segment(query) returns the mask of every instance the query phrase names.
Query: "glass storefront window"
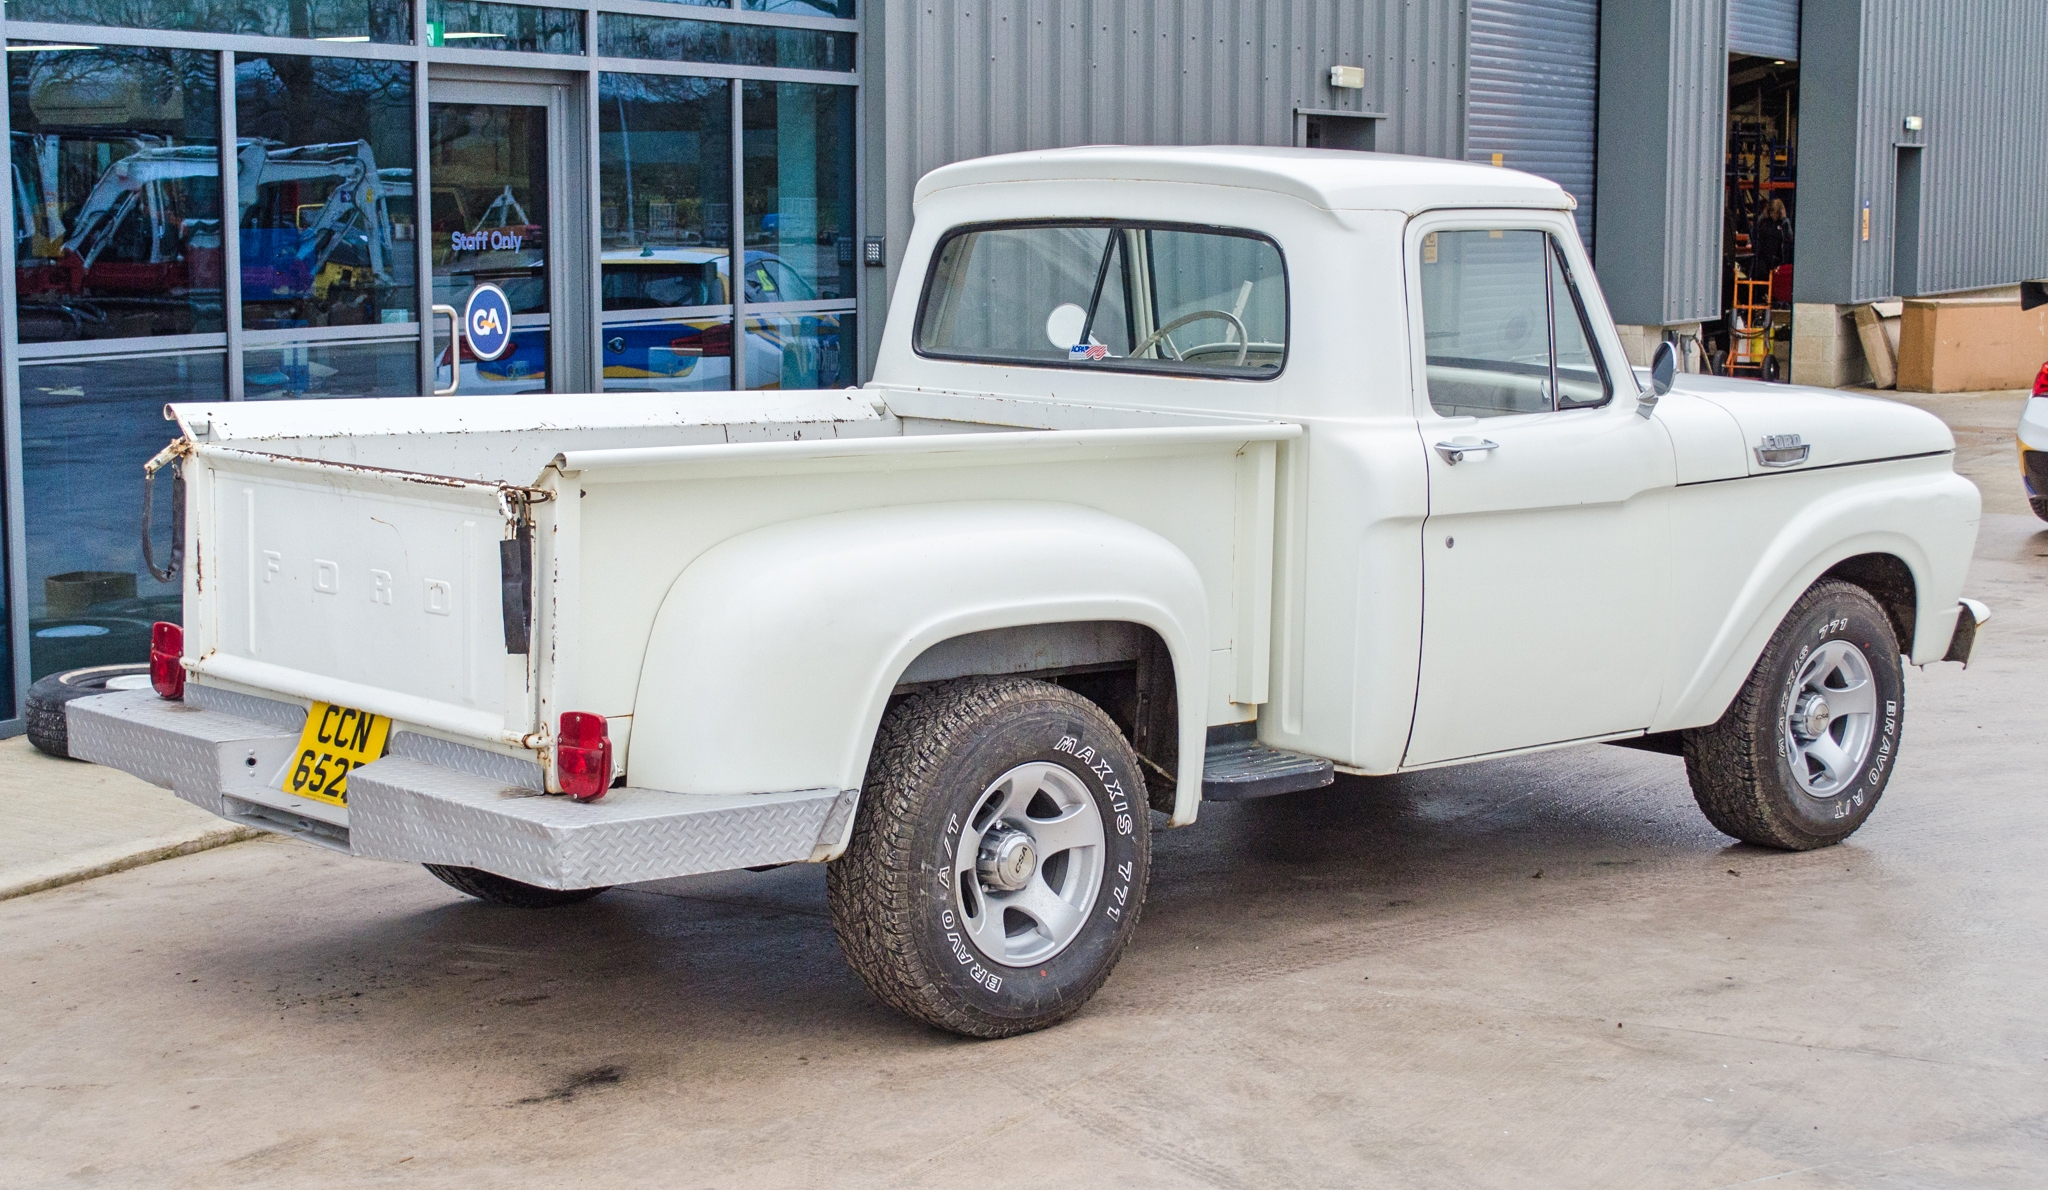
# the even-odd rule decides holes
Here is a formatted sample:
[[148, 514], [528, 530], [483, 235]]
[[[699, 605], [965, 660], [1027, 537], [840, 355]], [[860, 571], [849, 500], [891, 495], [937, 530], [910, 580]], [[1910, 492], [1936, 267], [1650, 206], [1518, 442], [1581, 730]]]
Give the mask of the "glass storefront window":
[[853, 91], [849, 88], [812, 84], [743, 82], [744, 176], [744, 239], [748, 249], [746, 301], [768, 303], [854, 298], [856, 290], [853, 154]]
[[[460, 393], [539, 391], [547, 386], [550, 298], [546, 259], [549, 213], [547, 108], [489, 103], [437, 103], [430, 105], [429, 163], [434, 302], [464, 310], [471, 289], [480, 282], [492, 282], [505, 292], [514, 314], [512, 345], [495, 361], [479, 361], [465, 357], [461, 362]], [[437, 388], [449, 384], [447, 351], [442, 352]]]
[[[251, 336], [243, 383], [246, 395], [355, 396], [418, 393], [413, 67], [400, 62], [274, 54], [236, 58], [237, 171], [243, 326]], [[347, 348], [294, 345], [290, 335], [260, 345], [264, 332], [333, 327], [390, 327]], [[338, 368], [319, 359], [339, 353], [351, 365]]]
[[[175, 435], [161, 413], [167, 402], [220, 400], [224, 385], [223, 350], [23, 362], [20, 368], [23, 481], [30, 627], [29, 644], [32, 677], [89, 665], [146, 662], [149, 628], [156, 619], [180, 619], [181, 585], [157, 582], [144, 568], [137, 527], [142, 491], [142, 465]], [[160, 477], [154, 532], [158, 543], [170, 542], [169, 479]]]
[[432, 46], [557, 54], [580, 54], [584, 53], [583, 14], [579, 11], [476, 0], [427, 0], [427, 43]]
[[744, 355], [748, 389], [806, 389], [839, 388], [852, 384], [854, 359], [856, 354], [855, 315], [851, 311], [830, 313], [766, 314], [748, 316]]
[[[603, 385], [608, 390], [689, 390], [730, 388], [731, 84], [724, 80], [608, 73], [601, 78], [599, 115], [603, 338]], [[725, 315], [703, 307], [728, 307]]]
[[179, 31], [230, 33], [398, 44], [409, 43], [411, 0], [120, 0], [7, 0], [7, 18], [14, 20]]
[[222, 331], [222, 252], [215, 55], [207, 52], [107, 46], [41, 50], [12, 45], [8, 62], [20, 339], [22, 343], [196, 334]]
[[727, 22], [610, 14], [599, 14], [599, 51], [602, 56], [848, 72], [853, 71], [853, 34]]
[[854, 0], [742, 0], [741, 7], [747, 10], [786, 16], [795, 16], [852, 19], [855, 15]]

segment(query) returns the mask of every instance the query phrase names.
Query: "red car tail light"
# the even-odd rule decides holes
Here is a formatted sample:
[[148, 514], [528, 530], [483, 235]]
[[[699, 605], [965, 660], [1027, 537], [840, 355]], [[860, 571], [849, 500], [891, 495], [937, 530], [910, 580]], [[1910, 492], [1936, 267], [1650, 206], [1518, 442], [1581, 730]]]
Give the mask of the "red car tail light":
[[563, 792], [579, 801], [592, 801], [602, 797], [611, 785], [613, 764], [612, 744], [608, 736], [608, 721], [601, 715], [579, 712], [567, 712], [562, 715], [556, 743], [556, 770]]
[[694, 336], [671, 339], [670, 349], [679, 352], [697, 350], [704, 358], [730, 357], [732, 350], [731, 325], [727, 322], [700, 329]]
[[2035, 380], [2032, 391], [2032, 397], [2048, 397], [2048, 363], [2044, 363], [2041, 370]]
[[155, 622], [151, 635], [150, 666], [152, 687], [164, 699], [181, 700], [184, 692], [185, 672], [182, 667], [183, 638], [181, 625], [168, 622]]

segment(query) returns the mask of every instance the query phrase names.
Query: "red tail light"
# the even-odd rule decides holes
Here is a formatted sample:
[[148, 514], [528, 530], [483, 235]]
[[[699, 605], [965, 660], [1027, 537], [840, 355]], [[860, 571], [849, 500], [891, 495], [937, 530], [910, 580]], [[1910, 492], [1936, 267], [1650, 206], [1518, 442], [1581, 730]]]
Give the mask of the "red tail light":
[[166, 622], [156, 622], [152, 627], [150, 657], [151, 681], [154, 689], [163, 699], [181, 700], [184, 692], [185, 676], [181, 661], [183, 649], [182, 625]]
[[732, 349], [731, 326], [728, 322], [700, 329], [697, 335], [672, 339], [670, 346], [673, 351], [698, 350], [704, 358], [729, 357]]
[[2048, 397], [2048, 363], [2045, 362], [2035, 380], [2032, 391], [2033, 397]]
[[556, 771], [563, 792], [579, 801], [592, 801], [602, 797], [611, 785], [613, 764], [612, 744], [608, 736], [608, 722], [602, 715], [579, 712], [566, 712], [561, 717], [556, 746]]

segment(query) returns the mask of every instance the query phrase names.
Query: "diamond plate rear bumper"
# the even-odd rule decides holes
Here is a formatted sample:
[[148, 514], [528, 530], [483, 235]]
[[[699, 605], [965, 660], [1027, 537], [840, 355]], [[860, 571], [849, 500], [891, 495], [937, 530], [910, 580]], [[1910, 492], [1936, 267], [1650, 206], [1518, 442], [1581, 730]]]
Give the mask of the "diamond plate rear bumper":
[[401, 730], [393, 735], [390, 755], [350, 774], [350, 804], [345, 810], [293, 797], [279, 789], [305, 714], [299, 707], [194, 686], [183, 703], [166, 702], [147, 689], [77, 699], [66, 705], [72, 755], [133, 773], [229, 820], [291, 836], [360, 857], [474, 867], [551, 889], [593, 887], [819, 858], [841, 844], [850, 828], [857, 791], [822, 790], [750, 795], [695, 795], [626, 787], [588, 805], [541, 792], [538, 765]]

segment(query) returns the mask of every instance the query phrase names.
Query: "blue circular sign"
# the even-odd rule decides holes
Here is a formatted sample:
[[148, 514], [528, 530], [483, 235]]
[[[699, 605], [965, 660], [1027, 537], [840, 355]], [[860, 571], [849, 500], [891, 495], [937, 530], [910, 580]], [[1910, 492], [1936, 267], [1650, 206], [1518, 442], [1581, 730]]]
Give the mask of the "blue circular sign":
[[502, 290], [493, 284], [481, 283], [473, 287], [466, 304], [464, 315], [464, 330], [470, 352], [475, 358], [485, 361], [495, 360], [511, 346], [511, 312], [508, 298]]

